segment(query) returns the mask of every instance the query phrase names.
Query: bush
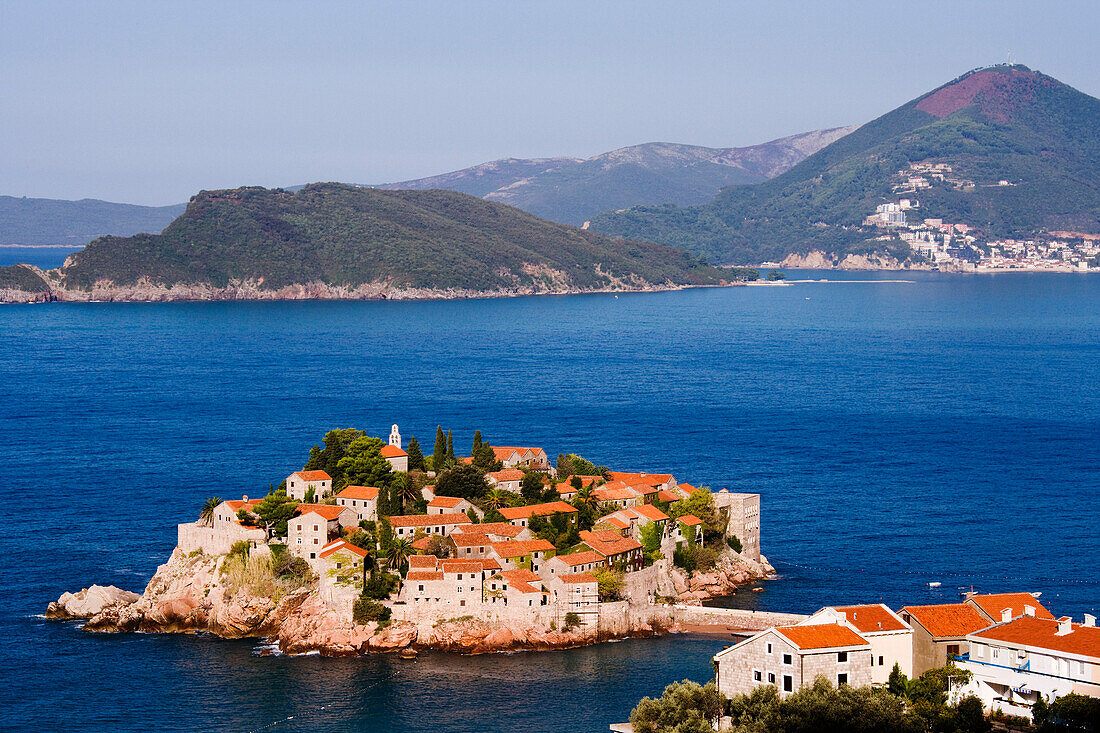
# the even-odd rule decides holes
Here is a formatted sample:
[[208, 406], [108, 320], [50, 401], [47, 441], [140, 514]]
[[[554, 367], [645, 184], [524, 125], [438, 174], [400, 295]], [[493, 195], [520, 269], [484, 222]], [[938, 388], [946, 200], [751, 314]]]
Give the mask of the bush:
[[579, 614], [575, 612], [569, 612], [565, 614], [563, 629], [565, 630], [569, 630], [580, 625], [581, 621]]
[[301, 558], [284, 551], [277, 554], [273, 553], [272, 564], [272, 571], [274, 576], [280, 578], [294, 579], [303, 582], [309, 581], [312, 576], [312, 572], [307, 562]]
[[233, 543], [228, 554], [229, 557], [240, 557], [243, 559], [249, 557], [250, 547], [250, 542], [244, 540]]
[[601, 567], [594, 570], [591, 574], [597, 579], [599, 599], [600, 602], [616, 601], [621, 599], [623, 590], [625, 585], [624, 573], [609, 570]]
[[714, 568], [717, 563], [718, 554], [713, 548], [689, 544], [678, 547], [674, 554], [674, 564], [689, 572], [705, 572]]
[[726, 537], [726, 543], [734, 552], [739, 553], [743, 552], [743, 547], [742, 543], [738, 537], [734, 535], [730, 535]]
[[645, 697], [631, 713], [630, 720], [634, 733], [713, 733], [714, 729], [711, 722], [717, 720], [724, 703], [724, 697], [717, 689], [713, 681], [703, 686], [688, 680], [667, 686], [661, 698], [655, 700]]
[[362, 595], [365, 597], [377, 600], [382, 600], [388, 598], [390, 594], [396, 590], [398, 585], [398, 577], [388, 572], [377, 571], [369, 575], [363, 590]]
[[391, 609], [378, 602], [366, 597], [362, 596], [353, 601], [353, 620], [358, 624], [363, 625], [373, 622], [377, 623], [379, 628], [382, 628], [389, 623], [392, 614]]

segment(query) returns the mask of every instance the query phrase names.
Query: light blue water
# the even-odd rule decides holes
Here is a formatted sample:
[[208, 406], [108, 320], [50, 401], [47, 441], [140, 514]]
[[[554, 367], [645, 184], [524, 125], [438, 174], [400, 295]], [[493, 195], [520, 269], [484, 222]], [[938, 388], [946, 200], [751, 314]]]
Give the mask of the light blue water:
[[636, 700], [685, 675], [705, 680], [721, 640], [672, 637], [562, 653], [464, 658], [427, 654], [412, 664], [389, 658], [341, 659], [254, 657], [255, 644], [198, 637], [94, 636], [32, 617], [61, 592], [100, 582], [139, 590], [172, 549], [175, 523], [193, 518], [203, 497], [258, 495], [303, 463], [309, 447], [331, 427], [355, 426], [383, 436], [393, 421], [428, 444], [438, 423], [455, 430], [457, 449], [466, 449], [475, 428], [492, 441], [574, 451], [615, 468], [672, 472], [682, 481], [763, 494], [763, 549], [784, 575], [763, 594], [737, 596], [733, 602], [801, 612], [829, 603], [883, 600], [895, 604], [957, 599], [959, 587], [1038, 590], [1056, 615], [1098, 611], [1098, 439], [1100, 435], [1100, 276], [1016, 275], [978, 277], [906, 273], [916, 284], [808, 284], [788, 287], [453, 302], [108, 304], [0, 307], [0, 437], [10, 520], [0, 524], [4, 727], [39, 729], [60, 722], [74, 729], [253, 729], [294, 715], [270, 730], [598, 731], [626, 717]]

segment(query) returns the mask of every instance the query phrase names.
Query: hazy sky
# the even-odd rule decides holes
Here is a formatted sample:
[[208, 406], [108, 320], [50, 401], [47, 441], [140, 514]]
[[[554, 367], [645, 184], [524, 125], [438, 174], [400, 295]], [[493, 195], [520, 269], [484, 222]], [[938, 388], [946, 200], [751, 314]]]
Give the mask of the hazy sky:
[[149, 204], [179, 203], [201, 188], [287, 185], [322, 180], [376, 183], [434, 174], [501, 157], [585, 156], [651, 140], [719, 146], [747, 145], [806, 130], [867, 121], [972, 68], [1012, 58], [1100, 97], [1100, 2], [666, 2], [394, 2], [99, 2], [1, 1], [0, 25], [0, 194], [68, 198], [90, 197]]

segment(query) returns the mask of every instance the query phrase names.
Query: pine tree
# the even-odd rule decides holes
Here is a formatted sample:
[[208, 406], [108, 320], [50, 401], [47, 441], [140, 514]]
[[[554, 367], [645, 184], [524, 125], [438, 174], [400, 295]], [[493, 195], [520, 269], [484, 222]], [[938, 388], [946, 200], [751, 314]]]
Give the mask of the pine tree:
[[448, 429], [446, 439], [446, 456], [449, 463], [453, 463], [455, 460], [455, 456], [453, 446], [453, 438], [452, 431]]
[[437, 426], [437, 430], [432, 460], [433, 462], [432, 468], [438, 473], [443, 470], [446, 459], [446, 439], [441, 426]]
[[482, 443], [482, 438], [480, 430], [476, 430], [473, 438], [473, 442], [471, 452], [471, 456], [477, 456], [478, 452], [481, 447]]
[[420, 446], [414, 435], [410, 439], [407, 450], [408, 456], [408, 466], [409, 470], [424, 470], [424, 457]]

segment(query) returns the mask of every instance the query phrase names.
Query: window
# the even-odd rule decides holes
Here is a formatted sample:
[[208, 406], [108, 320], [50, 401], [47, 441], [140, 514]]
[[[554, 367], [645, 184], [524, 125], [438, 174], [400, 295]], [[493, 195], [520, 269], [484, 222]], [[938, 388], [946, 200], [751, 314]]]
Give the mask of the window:
[[776, 680], [776, 677], [774, 673], [769, 672], [767, 676], [768, 682], [770, 684], [775, 684]]
[[783, 675], [783, 688], [784, 692], [793, 692], [793, 677], [790, 675]]
[[784, 653], [782, 657], [783, 664], [789, 666], [793, 664], [792, 655], [788, 653]]
[[[950, 656], [954, 655], [958, 655], [960, 650], [960, 645], [956, 644], [949, 644], [946, 648], [947, 655]], [[996, 658], [996, 649], [994, 654]]]
[[461, 575], [463, 574], [459, 573], [457, 575], [457, 579], [460, 580], [461, 580], [463, 576]]
[[753, 680], [757, 682], [761, 682], [763, 677], [762, 672], [759, 670], [753, 669]]
[[460, 600], [460, 606], [465, 606], [465, 600], [463, 599], [464, 600]]
[[419, 585], [418, 586], [418, 592], [423, 592], [424, 590], [424, 586], [425, 585], [421, 584]]
[[766, 646], [766, 653], [770, 656], [773, 652], [773, 647], [772, 643], [768, 642]]
[[880, 666], [880, 667], [884, 665], [884, 657], [880, 655], [878, 658], [878, 666]]
[[837, 659], [838, 663], [848, 663], [848, 652], [844, 651], [837, 653]]
[[463, 591], [462, 585], [457, 587], [457, 592], [460, 593], [464, 592]]
[[311, 559], [315, 559], [316, 557], [316, 553], [310, 553], [310, 557]]
[[837, 677], [837, 682], [838, 686], [843, 686], [848, 684], [848, 677], [847, 673], [840, 673]]

